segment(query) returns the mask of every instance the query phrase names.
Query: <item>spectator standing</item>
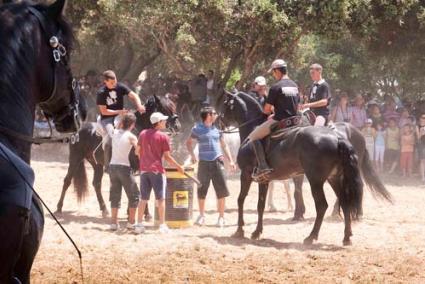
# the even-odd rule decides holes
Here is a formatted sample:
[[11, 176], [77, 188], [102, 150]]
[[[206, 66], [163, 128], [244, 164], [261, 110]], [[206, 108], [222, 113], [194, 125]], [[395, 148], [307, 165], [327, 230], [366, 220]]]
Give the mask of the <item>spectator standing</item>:
[[406, 124], [411, 124], [412, 122], [409, 112], [407, 108], [403, 108], [401, 112], [401, 113], [398, 125], [401, 130]]
[[214, 72], [213, 70], [209, 70], [207, 74], [207, 103], [212, 106], [216, 105], [215, 104], [214, 88], [215, 88], [214, 76]]
[[136, 151], [139, 155], [140, 163], [140, 177], [141, 201], [138, 210], [138, 223], [135, 228], [135, 233], [140, 233], [144, 232], [144, 226], [142, 222], [146, 206], [149, 199], [152, 187], [154, 191], [159, 217], [159, 229], [161, 233], [166, 233], [169, 231], [168, 227], [165, 223], [165, 204], [166, 182], [165, 170], [162, 164], [162, 158], [165, 158], [166, 161], [175, 166], [180, 173], [184, 173], [182, 166], [176, 162], [169, 152], [171, 150], [169, 137], [160, 130], [166, 129], [166, 122], [168, 117], [158, 112], [154, 112], [149, 119], [154, 128], [143, 130], [140, 134]]
[[418, 149], [420, 165], [420, 172], [422, 180], [425, 184], [425, 113], [423, 113], [420, 117], [418, 123], [417, 130], [416, 128], [417, 133], [418, 143]]
[[346, 92], [342, 92], [339, 98], [339, 101], [337, 105], [332, 109], [329, 120], [333, 122], [350, 122], [350, 115], [348, 103], [348, 96]]
[[133, 229], [135, 222], [135, 213], [139, 203], [139, 196], [140, 194], [136, 183], [133, 177], [129, 159], [129, 154], [132, 147], [137, 147], [137, 137], [130, 132], [135, 127], [136, 118], [133, 113], [128, 113], [123, 116], [117, 129], [113, 130], [112, 141], [112, 153], [110, 165], [110, 187], [111, 217], [111, 230], [117, 230], [119, 226], [117, 217], [121, 199], [122, 188], [123, 186], [129, 201], [129, 215], [127, 227], [129, 229]]
[[201, 109], [201, 116], [202, 122], [195, 125], [192, 130], [191, 135], [186, 142], [186, 146], [191, 156], [192, 163], [196, 163], [198, 159], [195, 155], [193, 150], [195, 141], [199, 142], [199, 155], [198, 178], [201, 184], [198, 188], [199, 215], [195, 223], [198, 225], [204, 225], [205, 221], [205, 200], [211, 180], [216, 193], [217, 201], [217, 208], [219, 215], [217, 226], [222, 228], [225, 224], [224, 214], [225, 204], [225, 199], [229, 194], [225, 178], [224, 169], [223, 151], [228, 160], [233, 171], [236, 167], [234, 163], [228, 147], [222, 134], [214, 125], [217, 118], [217, 114], [214, 108], [210, 107], [205, 107]]
[[400, 148], [400, 169], [401, 167], [403, 177], [410, 177], [412, 173], [413, 161], [413, 157], [415, 142], [415, 135], [413, 130], [410, 124], [405, 124], [402, 129]]
[[397, 106], [393, 98], [391, 97], [389, 97], [384, 105], [385, 107], [385, 109], [383, 113], [383, 116], [385, 120], [385, 122], [389, 123], [390, 119], [394, 119], [396, 123], [398, 123], [400, 118], [400, 114], [396, 111]]
[[395, 119], [390, 119], [389, 121], [389, 125], [386, 130], [386, 138], [385, 136], [386, 144], [386, 148], [385, 155], [390, 166], [389, 168], [389, 172], [391, 175], [394, 171], [397, 165], [399, 159], [400, 147], [400, 132]]
[[372, 127], [372, 121], [371, 119], [367, 119], [365, 127], [362, 129], [362, 133], [365, 139], [366, 144], [366, 148], [369, 154], [369, 157], [373, 158], [374, 156], [374, 147], [376, 134], [376, 130]]
[[354, 100], [354, 103], [352, 107], [350, 107], [350, 123], [354, 125], [356, 128], [361, 129], [363, 128], [366, 122], [367, 118], [364, 99], [361, 95], [357, 95]]
[[382, 173], [384, 168], [384, 163], [385, 143], [385, 132], [383, 128], [383, 124], [382, 122], [378, 122], [376, 128], [375, 145], [374, 152], [374, 156], [375, 166], [379, 173]]
[[384, 120], [379, 107], [377, 104], [374, 104], [370, 106], [370, 118], [371, 118], [373, 123], [372, 124], [372, 125], [376, 129], [378, 124], [382, 124], [382, 128], [384, 124]]

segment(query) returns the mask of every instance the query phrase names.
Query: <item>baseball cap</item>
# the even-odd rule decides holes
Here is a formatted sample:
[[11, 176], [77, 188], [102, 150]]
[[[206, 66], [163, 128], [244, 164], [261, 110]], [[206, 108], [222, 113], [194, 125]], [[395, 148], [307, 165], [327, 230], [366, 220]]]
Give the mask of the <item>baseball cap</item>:
[[372, 122], [373, 124], [372, 119], [371, 120], [370, 118], [366, 120], [366, 124], [372, 124]]
[[269, 70], [267, 71], [270, 72], [274, 69], [283, 67], [287, 67], [287, 63], [282, 59], [277, 59], [273, 61]]
[[150, 117], [150, 122], [153, 124], [157, 123], [161, 121], [167, 120], [168, 118], [168, 116], [166, 116], [159, 112], [154, 112]]
[[267, 84], [266, 81], [265, 77], [261, 76], [259, 76], [255, 78], [254, 83], [260, 86], [265, 86]]

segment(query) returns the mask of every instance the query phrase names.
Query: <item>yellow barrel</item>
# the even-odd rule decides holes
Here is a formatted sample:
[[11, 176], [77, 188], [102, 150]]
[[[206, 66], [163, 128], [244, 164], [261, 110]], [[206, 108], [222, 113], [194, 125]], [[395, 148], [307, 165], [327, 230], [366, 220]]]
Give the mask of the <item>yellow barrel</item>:
[[[193, 181], [186, 176], [180, 173], [174, 168], [166, 168], [167, 183], [165, 205], [165, 223], [171, 228], [182, 228], [189, 227], [193, 225], [192, 217], [193, 213]], [[184, 169], [189, 175], [194, 176], [194, 169], [188, 167]], [[155, 224], [159, 224], [159, 218], [156, 206], [155, 209]]]

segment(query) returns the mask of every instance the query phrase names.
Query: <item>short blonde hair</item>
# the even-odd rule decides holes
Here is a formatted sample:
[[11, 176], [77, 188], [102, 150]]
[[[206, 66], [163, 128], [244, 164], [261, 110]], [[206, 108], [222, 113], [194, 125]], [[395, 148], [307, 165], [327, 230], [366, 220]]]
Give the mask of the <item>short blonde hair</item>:
[[115, 72], [111, 70], [106, 70], [108, 71], [104, 71], [103, 74], [104, 79], [107, 80], [109, 79], [116, 80], [116, 76]]

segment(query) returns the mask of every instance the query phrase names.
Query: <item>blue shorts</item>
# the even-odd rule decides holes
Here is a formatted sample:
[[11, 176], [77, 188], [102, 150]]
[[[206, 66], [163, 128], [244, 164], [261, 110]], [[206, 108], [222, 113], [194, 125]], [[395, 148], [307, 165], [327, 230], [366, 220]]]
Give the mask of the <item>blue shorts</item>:
[[156, 200], [160, 200], [165, 199], [166, 187], [166, 178], [165, 174], [160, 173], [146, 172], [141, 174], [140, 179], [140, 184], [141, 194], [142, 200], [149, 200], [151, 191], [153, 187]]

